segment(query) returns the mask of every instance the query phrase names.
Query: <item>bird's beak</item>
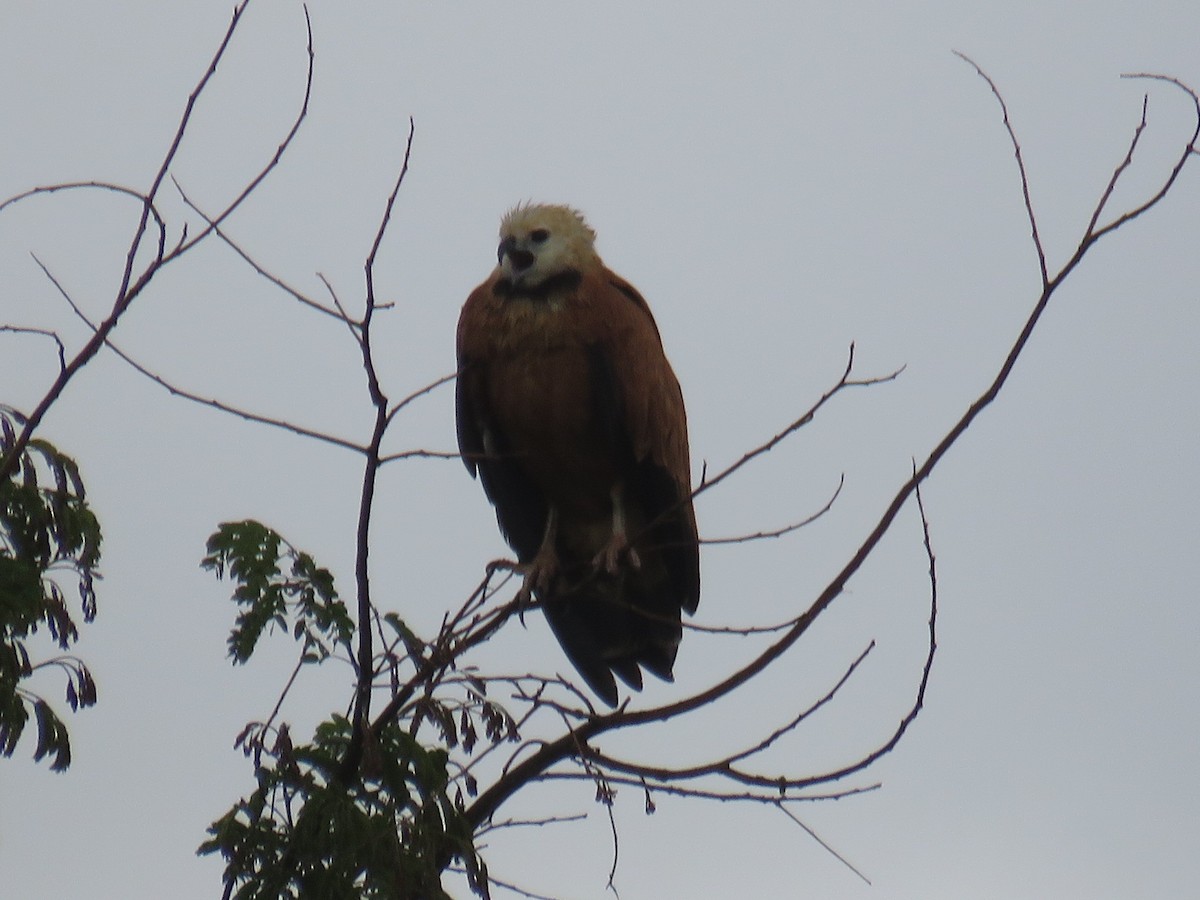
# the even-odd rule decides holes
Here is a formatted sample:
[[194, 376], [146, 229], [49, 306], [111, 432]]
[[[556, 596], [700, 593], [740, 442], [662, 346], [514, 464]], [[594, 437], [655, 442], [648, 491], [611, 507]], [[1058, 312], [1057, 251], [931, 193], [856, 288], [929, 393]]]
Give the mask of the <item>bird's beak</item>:
[[513, 276], [518, 276], [532, 266], [535, 260], [534, 254], [518, 247], [516, 239], [510, 236], [504, 239], [500, 244], [498, 250], [498, 262], [503, 267], [507, 256], [509, 263], [507, 267]]

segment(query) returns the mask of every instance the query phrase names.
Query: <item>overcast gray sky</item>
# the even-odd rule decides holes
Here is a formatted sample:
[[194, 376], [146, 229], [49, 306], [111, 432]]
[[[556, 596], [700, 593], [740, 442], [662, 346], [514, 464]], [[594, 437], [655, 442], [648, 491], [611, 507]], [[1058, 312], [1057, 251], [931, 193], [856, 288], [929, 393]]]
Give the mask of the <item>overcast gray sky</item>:
[[[362, 264], [415, 118], [413, 162], [376, 275], [381, 296], [396, 304], [378, 323], [382, 379], [395, 398], [453, 369], [453, 329], [463, 298], [492, 268], [499, 215], [521, 199], [572, 203], [589, 215], [604, 259], [649, 298], [689, 405], [694, 469], [723, 466], [797, 415], [839, 376], [851, 340], [864, 376], [908, 366], [896, 383], [843, 396], [795, 439], [698, 503], [701, 533], [713, 537], [778, 526], [815, 510], [846, 473], [842, 499], [822, 522], [784, 540], [705, 550], [701, 623], [775, 622], [804, 607], [843, 561], [906, 475], [988, 381], [1038, 295], [1038, 276], [1011, 151], [988, 87], [951, 50], [970, 53], [1002, 88], [1023, 148], [1051, 267], [1068, 258], [1150, 95], [1149, 130], [1117, 207], [1154, 188], [1191, 130], [1187, 98], [1166, 86], [1120, 80], [1121, 72], [1153, 70], [1200, 85], [1200, 8], [1194, 2], [814, 3], [313, 3], [316, 75], [309, 119], [283, 165], [229, 224], [229, 231], [276, 274], [317, 295], [321, 272], [351, 306], [362, 297]], [[650, 818], [633, 791], [618, 796], [620, 898], [787, 896], [890, 899], [1190, 897], [1200, 876], [1198, 519], [1200, 166], [1150, 215], [1100, 245], [1059, 294], [1004, 393], [936, 473], [925, 493], [940, 570], [940, 646], [924, 713], [897, 750], [857, 782], [884, 781], [881, 791], [800, 811], [806, 823], [874, 881], [870, 889], [776, 811], [661, 800]], [[229, 588], [197, 570], [206, 536], [223, 520], [258, 517], [319, 558], [350, 589], [358, 459], [173, 399], [107, 354], [72, 384], [42, 432], [79, 459], [106, 532], [99, 618], [78, 646], [100, 684], [99, 707], [70, 718], [76, 762], [65, 776], [30, 763], [31, 742], [0, 764], [0, 878], [6, 898], [219, 897], [221, 863], [193, 856], [207, 825], [253, 785], [233, 736], [268, 711], [292, 663], [284, 641], [239, 671], [224, 660]], [[231, 4], [200, 0], [54, 4], [0, 0], [0, 197], [59, 180], [98, 179], [147, 188], [194, 84], [227, 26]], [[365, 438], [370, 416], [353, 346], [337, 323], [298, 308], [215, 242], [165, 273], [117, 331], [120, 346], [186, 388], [342, 435]], [[911, 701], [923, 659], [927, 602], [918, 520], [909, 509], [849, 590], [747, 701], [717, 707], [694, 723], [604, 745], [679, 760], [727, 748], [823, 693], [872, 637], [879, 646], [843, 694], [768, 760], [799, 773], [851, 760], [888, 735]], [[376, 599], [427, 634], [504, 548], [481, 490], [456, 462], [429, 461], [387, 469], [374, 526]], [[276, 149], [303, 92], [305, 20], [297, 1], [255, 0], [171, 170], [201, 206], [219, 209]], [[78, 193], [31, 201], [0, 214], [0, 320], [58, 329], [77, 347], [86, 334], [29, 257], [33, 250], [94, 314], [110, 305], [138, 209], [115, 196]], [[603, 898], [611, 854], [608, 822], [583, 785], [532, 795], [521, 812], [589, 812], [586, 822], [496, 837], [486, 855], [494, 874], [566, 898]], [[661, 702], [714, 682], [755, 647], [687, 635], [673, 686], [654, 684], [634, 704]], [[0, 401], [30, 409], [57, 370], [45, 343], [6, 337], [0, 343]], [[443, 388], [398, 421], [392, 447], [453, 448], [452, 391]], [[479, 659], [545, 671], [567, 667], [543, 621], [501, 637]], [[344, 671], [307, 672], [286, 715], [301, 732], [349, 696]], [[181, 223], [182, 204], [168, 193], [164, 208]]]

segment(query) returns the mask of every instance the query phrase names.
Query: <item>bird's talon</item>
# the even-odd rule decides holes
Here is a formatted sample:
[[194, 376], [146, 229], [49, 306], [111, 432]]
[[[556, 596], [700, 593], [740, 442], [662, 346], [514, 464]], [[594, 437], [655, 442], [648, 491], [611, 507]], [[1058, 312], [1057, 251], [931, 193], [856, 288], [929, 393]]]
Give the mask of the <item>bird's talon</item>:
[[523, 627], [525, 626], [524, 613], [532, 605], [532, 591], [527, 581], [522, 584], [515, 597], [514, 601], [519, 621]]
[[515, 597], [519, 621], [524, 625], [524, 612], [532, 606], [534, 592], [541, 593], [549, 589], [558, 569], [557, 556], [543, 548], [529, 564], [521, 567], [523, 582]]
[[632, 569], [641, 569], [641, 563], [640, 558], [636, 551], [622, 534], [614, 534], [608, 544], [593, 558], [593, 565], [596, 570], [604, 572], [609, 575], [618, 575], [623, 556]]

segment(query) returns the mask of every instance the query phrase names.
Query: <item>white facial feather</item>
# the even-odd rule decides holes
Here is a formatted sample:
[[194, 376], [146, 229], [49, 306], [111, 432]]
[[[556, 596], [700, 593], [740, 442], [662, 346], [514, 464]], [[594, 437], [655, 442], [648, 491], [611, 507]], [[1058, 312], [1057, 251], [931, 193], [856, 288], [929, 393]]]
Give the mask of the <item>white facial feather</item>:
[[551, 205], [522, 205], [514, 208], [501, 220], [499, 266], [505, 276], [514, 286], [535, 287], [553, 277], [569, 270], [580, 270], [600, 263], [594, 248], [595, 234], [578, 211], [565, 206]]

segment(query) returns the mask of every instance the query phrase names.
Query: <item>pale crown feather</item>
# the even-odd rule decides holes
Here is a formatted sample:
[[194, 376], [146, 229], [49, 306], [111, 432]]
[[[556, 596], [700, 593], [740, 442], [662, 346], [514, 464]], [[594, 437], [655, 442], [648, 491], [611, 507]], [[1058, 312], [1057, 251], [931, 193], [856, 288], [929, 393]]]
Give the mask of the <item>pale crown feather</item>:
[[595, 234], [579, 212], [569, 207], [558, 205], [527, 204], [515, 207], [504, 216], [500, 228], [499, 267], [504, 277], [515, 286], [536, 287], [550, 278], [571, 270], [579, 271], [601, 264], [594, 247]]

